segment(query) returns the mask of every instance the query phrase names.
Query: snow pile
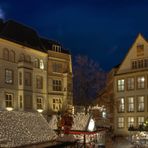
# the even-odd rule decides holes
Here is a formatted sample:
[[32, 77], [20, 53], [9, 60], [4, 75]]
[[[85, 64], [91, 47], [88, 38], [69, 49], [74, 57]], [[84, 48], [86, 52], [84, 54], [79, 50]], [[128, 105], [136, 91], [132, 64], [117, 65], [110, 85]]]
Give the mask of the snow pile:
[[55, 133], [50, 129], [48, 124], [47, 122], [42, 115], [38, 113], [22, 112], [10, 111], [12, 112], [5, 111], [1, 111], [0, 114], [0, 147], [13, 147], [31, 144], [39, 143], [44, 142], [48, 142], [53, 140], [57, 137]]
[[52, 116], [48, 123], [49, 123], [49, 127], [52, 129], [57, 129], [57, 121], [58, 123], [57, 116], [56, 115], [52, 115]]
[[87, 115], [81, 113], [77, 113], [77, 114], [73, 116], [74, 123], [72, 127], [72, 130], [87, 130], [88, 123], [90, 119], [90, 115], [89, 114], [85, 114]]

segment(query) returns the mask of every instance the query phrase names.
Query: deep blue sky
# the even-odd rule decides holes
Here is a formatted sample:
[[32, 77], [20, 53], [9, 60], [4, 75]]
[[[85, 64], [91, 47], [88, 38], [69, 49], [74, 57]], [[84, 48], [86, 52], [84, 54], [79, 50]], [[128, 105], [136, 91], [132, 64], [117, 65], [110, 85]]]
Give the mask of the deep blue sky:
[[123, 58], [132, 44], [139, 32], [141, 32], [148, 39], [148, 0], [83, 0], [0, 0], [0, 17], [6, 19], [4, 20], [12, 19], [32, 27], [36, 29], [38, 33], [42, 36], [59, 41], [65, 48], [69, 49], [74, 56], [79, 54], [86, 55], [98, 62], [104, 70], [110, 70], [114, 66], [120, 63]]

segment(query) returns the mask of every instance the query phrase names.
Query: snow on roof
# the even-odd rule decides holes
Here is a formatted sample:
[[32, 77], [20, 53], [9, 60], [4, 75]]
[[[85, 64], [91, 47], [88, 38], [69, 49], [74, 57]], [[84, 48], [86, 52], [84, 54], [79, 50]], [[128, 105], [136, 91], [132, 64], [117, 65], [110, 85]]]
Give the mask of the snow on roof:
[[14, 147], [19, 146], [32, 144], [44, 142], [48, 142], [53, 140], [57, 137], [55, 133], [55, 132], [50, 129], [48, 124], [44, 117], [41, 114], [37, 113], [26, 112], [10, 111], [0, 111], [0, 147]]
[[78, 114], [74, 115], [74, 119], [73, 117], [74, 123], [72, 127], [72, 130], [83, 130], [81, 131], [87, 130], [88, 124], [90, 119], [90, 115], [88, 114], [76, 113]]

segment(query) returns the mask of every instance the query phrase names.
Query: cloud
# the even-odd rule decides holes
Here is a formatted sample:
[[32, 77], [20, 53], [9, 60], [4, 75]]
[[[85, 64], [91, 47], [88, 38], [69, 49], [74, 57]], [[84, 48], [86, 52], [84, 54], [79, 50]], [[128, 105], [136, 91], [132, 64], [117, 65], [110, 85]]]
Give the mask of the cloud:
[[2, 8], [0, 6], [0, 19], [4, 19], [5, 18], [5, 14]]

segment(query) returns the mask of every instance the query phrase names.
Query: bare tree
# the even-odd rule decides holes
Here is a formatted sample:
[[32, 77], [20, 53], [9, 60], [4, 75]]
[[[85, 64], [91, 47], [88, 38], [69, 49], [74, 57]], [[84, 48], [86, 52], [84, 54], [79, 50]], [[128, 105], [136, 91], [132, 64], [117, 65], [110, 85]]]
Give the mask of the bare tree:
[[106, 78], [106, 74], [100, 67], [98, 63], [91, 59], [86, 56], [84, 56], [78, 55], [80, 56], [76, 56], [75, 59], [73, 68], [74, 78], [74, 104], [78, 105], [82, 105], [87, 106], [96, 98], [97, 91], [104, 87]]

